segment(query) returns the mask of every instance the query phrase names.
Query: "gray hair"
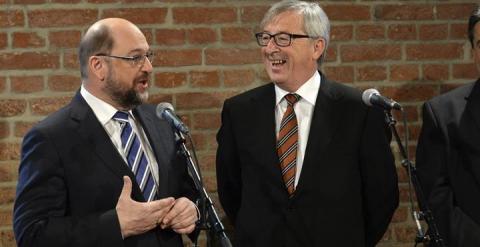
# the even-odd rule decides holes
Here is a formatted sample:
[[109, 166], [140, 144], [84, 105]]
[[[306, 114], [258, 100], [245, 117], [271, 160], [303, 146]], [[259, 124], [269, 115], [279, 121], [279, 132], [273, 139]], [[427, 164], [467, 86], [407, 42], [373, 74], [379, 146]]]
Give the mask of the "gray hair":
[[81, 76], [82, 80], [87, 79], [88, 75], [87, 71], [88, 69], [88, 61], [91, 56], [98, 54], [104, 54], [108, 55], [111, 51], [114, 43], [110, 30], [108, 26], [104, 24], [99, 24], [97, 23], [88, 29], [86, 33], [82, 39], [79, 46], [79, 53], [78, 57], [79, 59]]
[[325, 49], [323, 53], [320, 57], [317, 62], [320, 67], [321, 62], [325, 59], [327, 47], [328, 47], [330, 36], [330, 23], [328, 17], [321, 7], [317, 3], [311, 2], [307, 2], [295, 0], [284, 0], [271, 6], [271, 7], [267, 12], [261, 22], [260, 27], [263, 28], [272, 21], [275, 17], [284, 12], [291, 11], [295, 11], [303, 16], [303, 28], [307, 35], [317, 38], [322, 38], [325, 42]]

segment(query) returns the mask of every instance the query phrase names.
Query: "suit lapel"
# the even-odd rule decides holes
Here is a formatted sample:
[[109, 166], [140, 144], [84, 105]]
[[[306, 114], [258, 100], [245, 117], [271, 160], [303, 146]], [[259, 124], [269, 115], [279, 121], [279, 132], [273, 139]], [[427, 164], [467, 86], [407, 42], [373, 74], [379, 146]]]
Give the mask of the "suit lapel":
[[[134, 186], [136, 182], [134, 175], [116, 149], [105, 130], [101, 125], [93, 112], [85, 101], [78, 92], [72, 100], [72, 107], [71, 120], [75, 122], [78, 126], [77, 131], [80, 137], [85, 143], [84, 147], [87, 149], [90, 148], [93, 153], [102, 161], [101, 163], [114, 173], [121, 180], [123, 176], [128, 175], [131, 179]], [[133, 187], [133, 195], [136, 200], [143, 198], [138, 185]]]
[[314, 166], [318, 165], [318, 160], [322, 158], [321, 156], [326, 150], [328, 145], [331, 141], [336, 129], [339, 125], [338, 121], [341, 113], [340, 107], [337, 106], [342, 95], [332, 87], [332, 83], [327, 80], [323, 74], [321, 83], [315, 105], [308, 138], [307, 146], [305, 151], [303, 164], [299, 182], [296, 189], [295, 195], [299, 195], [302, 191], [306, 184], [312, 183], [308, 179], [316, 176], [308, 176], [312, 171], [313, 173]]

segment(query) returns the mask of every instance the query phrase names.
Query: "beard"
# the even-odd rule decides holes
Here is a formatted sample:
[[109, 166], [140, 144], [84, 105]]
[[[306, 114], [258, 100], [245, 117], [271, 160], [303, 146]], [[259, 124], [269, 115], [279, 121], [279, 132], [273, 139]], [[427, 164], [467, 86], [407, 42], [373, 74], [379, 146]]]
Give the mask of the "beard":
[[[104, 92], [109, 95], [112, 100], [117, 104], [124, 109], [132, 109], [140, 104], [145, 103], [148, 99], [148, 91], [141, 93], [135, 90], [135, 86], [137, 82], [134, 82], [131, 87], [127, 87], [120, 82], [113, 76], [114, 72], [110, 70], [106, 79], [105, 85]], [[143, 75], [143, 76], [134, 80], [136, 81], [149, 75]]]

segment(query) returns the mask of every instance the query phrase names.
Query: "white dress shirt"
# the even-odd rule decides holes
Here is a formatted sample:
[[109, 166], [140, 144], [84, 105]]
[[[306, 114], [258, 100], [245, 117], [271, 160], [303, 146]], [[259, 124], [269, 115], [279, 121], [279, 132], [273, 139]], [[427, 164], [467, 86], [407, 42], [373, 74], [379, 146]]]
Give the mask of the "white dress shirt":
[[275, 112], [276, 130], [277, 140], [282, 118], [286, 110], [288, 104], [284, 98], [285, 95], [291, 93], [295, 93], [301, 96], [301, 98], [294, 106], [294, 108], [298, 124], [298, 140], [297, 159], [295, 181], [294, 186], [297, 186], [301, 172], [308, 139], [313, 112], [320, 85], [320, 75], [317, 70], [312, 77], [308, 80], [295, 92], [288, 92], [275, 85], [276, 103]]
[[[86, 90], [82, 84], [80, 92], [82, 96], [93, 111], [100, 124], [104, 127], [112, 142], [121, 156], [124, 160], [126, 165], [128, 164], [126, 155], [123, 150], [121, 139], [121, 128], [120, 123], [112, 118], [118, 110], [111, 105], [96, 97]], [[149, 167], [152, 172], [157, 188], [159, 179], [158, 175], [158, 165], [150, 144], [143, 129], [133, 115], [131, 111], [128, 111], [129, 117], [129, 121], [134, 131], [140, 139], [141, 145], [147, 157]]]

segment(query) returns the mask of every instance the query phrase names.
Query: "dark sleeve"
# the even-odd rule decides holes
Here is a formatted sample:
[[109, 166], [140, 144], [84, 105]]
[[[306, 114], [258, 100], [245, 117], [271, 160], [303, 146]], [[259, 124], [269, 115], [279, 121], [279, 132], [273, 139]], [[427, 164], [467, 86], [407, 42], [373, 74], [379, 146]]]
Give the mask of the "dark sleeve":
[[221, 117], [222, 121], [221, 127], [217, 135], [218, 146], [216, 160], [216, 170], [218, 193], [220, 201], [225, 212], [232, 223], [234, 225], [241, 202], [241, 172], [235, 139], [232, 127], [232, 122], [229, 110], [228, 101], [226, 101], [223, 108]]
[[14, 211], [14, 231], [18, 246], [23, 247], [47, 246], [51, 247], [60, 246], [68, 247], [81, 246], [123, 246], [118, 218], [114, 208], [104, 212], [98, 212], [80, 217], [69, 216], [68, 197], [69, 192], [65, 183], [63, 165], [59, 155], [51, 140], [37, 129], [33, 129], [25, 136], [22, 146], [22, 152]]
[[423, 107], [423, 123], [418, 143], [416, 156], [417, 170], [419, 179], [432, 212], [441, 236], [449, 246], [458, 246], [467, 247], [480, 246], [480, 228], [475, 222], [458, 207], [455, 205], [454, 196], [448, 173], [448, 167], [454, 164], [448, 164], [448, 155], [449, 149], [448, 138], [441, 128], [434, 111], [428, 102]]
[[375, 108], [369, 108], [366, 119], [365, 128], [362, 138], [361, 149], [361, 169], [363, 189], [364, 208], [366, 231], [366, 246], [374, 246], [380, 240], [387, 229], [395, 210], [398, 206], [399, 200], [398, 182], [394, 160], [390, 146], [390, 141], [391, 137], [390, 132], [385, 122], [383, 113]]

